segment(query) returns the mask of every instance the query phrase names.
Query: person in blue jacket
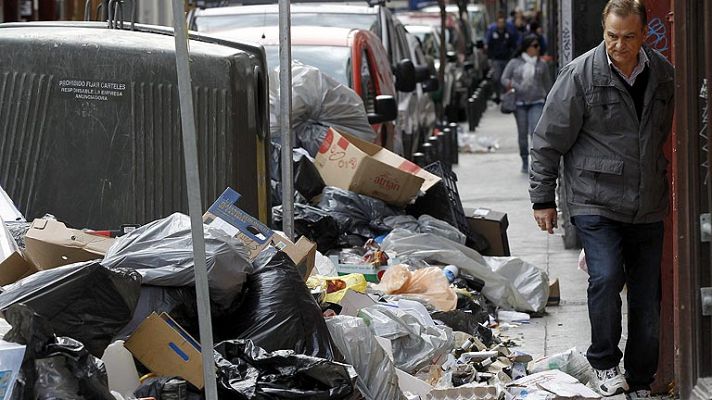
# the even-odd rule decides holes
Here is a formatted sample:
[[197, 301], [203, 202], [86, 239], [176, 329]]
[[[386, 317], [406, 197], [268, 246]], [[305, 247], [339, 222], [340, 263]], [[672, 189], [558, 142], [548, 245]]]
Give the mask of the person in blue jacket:
[[518, 34], [514, 26], [508, 27], [503, 13], [500, 13], [495, 24], [491, 25], [488, 30], [486, 36], [487, 54], [490, 61], [490, 66], [493, 70], [494, 96], [496, 102], [499, 103], [501, 93], [503, 88], [500, 81], [502, 74], [509, 60], [510, 60], [517, 48]]

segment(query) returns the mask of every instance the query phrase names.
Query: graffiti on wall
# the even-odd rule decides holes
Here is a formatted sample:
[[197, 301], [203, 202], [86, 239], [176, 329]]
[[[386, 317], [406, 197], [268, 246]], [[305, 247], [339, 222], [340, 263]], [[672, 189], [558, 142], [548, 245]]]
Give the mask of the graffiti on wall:
[[669, 48], [670, 41], [668, 35], [666, 24], [660, 17], [655, 17], [648, 22], [648, 32], [646, 40], [647, 45], [661, 53], [665, 53]]

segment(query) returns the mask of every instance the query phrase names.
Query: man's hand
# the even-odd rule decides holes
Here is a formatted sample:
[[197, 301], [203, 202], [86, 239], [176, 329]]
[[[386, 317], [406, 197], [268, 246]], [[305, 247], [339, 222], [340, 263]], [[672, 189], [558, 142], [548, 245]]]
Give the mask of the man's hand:
[[541, 230], [546, 231], [550, 234], [553, 234], [553, 229], [557, 227], [557, 213], [556, 208], [551, 208], [547, 209], [533, 210], [534, 217], [537, 224]]

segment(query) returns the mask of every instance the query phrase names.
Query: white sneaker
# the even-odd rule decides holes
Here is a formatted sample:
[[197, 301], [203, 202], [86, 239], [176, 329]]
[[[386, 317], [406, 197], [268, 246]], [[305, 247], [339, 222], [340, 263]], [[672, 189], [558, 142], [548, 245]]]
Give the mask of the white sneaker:
[[599, 370], [594, 368], [593, 378], [591, 383], [596, 391], [603, 396], [612, 396], [629, 391], [629, 387], [624, 377], [617, 366], [606, 370]]

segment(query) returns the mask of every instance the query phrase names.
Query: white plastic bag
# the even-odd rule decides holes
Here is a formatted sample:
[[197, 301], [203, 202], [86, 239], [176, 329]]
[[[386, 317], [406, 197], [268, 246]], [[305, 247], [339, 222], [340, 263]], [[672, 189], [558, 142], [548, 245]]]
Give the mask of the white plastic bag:
[[364, 319], [374, 335], [390, 340], [393, 350], [394, 362], [397, 367], [408, 373], [412, 373], [427, 365], [435, 359], [451, 350], [454, 337], [452, 330], [446, 326], [425, 326], [412, 314], [394, 307], [383, 305], [374, 305], [360, 309], [358, 316]]
[[2, 262], [19, 249], [16, 242], [4, 223], [0, 219], [0, 262]]
[[488, 264], [494, 271], [507, 279], [515, 289], [513, 293], [517, 304], [516, 308], [521, 311], [531, 311], [538, 312], [545, 309], [549, 295], [549, 279], [547, 273], [533, 265], [515, 257], [484, 257]]
[[0, 185], [0, 221], [23, 221], [25, 220], [21, 212], [17, 208], [9, 196]]
[[485, 258], [476, 251], [458, 243], [432, 234], [421, 234], [395, 229], [385, 238], [381, 247], [384, 251], [395, 252], [400, 261], [413, 265], [418, 265], [420, 261], [436, 262], [447, 265], [455, 265], [461, 270], [486, 282], [481, 293], [497, 306], [505, 308], [513, 308], [519, 311], [542, 311], [548, 298], [548, 278], [545, 273], [534, 266], [515, 258], [503, 258], [496, 262], [495, 268], [488, 263], [496, 261], [491, 257]]
[[360, 318], [348, 316], [338, 316], [325, 320], [334, 343], [343, 355], [347, 363], [353, 366], [359, 376], [356, 382], [357, 387], [367, 400], [404, 400], [405, 397], [399, 388], [399, 383], [394, 364], [381, 346], [377, 343], [376, 338], [364, 321]]
[[528, 369], [531, 374], [556, 369], [568, 374], [579, 380], [582, 384], [587, 384], [593, 371], [591, 366], [584, 355], [574, 347], [562, 353], [557, 354], [530, 362]]
[[579, 255], [578, 260], [578, 268], [582, 271], [588, 274], [588, 269], [584, 249], [582, 249]]

